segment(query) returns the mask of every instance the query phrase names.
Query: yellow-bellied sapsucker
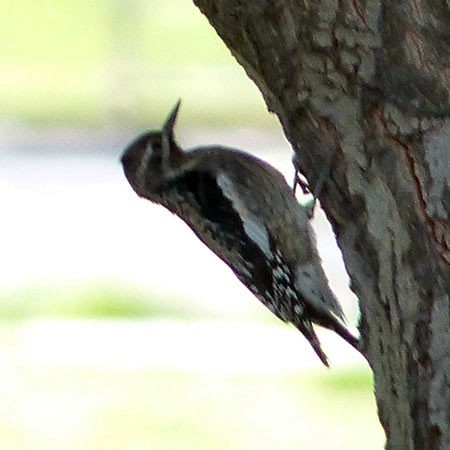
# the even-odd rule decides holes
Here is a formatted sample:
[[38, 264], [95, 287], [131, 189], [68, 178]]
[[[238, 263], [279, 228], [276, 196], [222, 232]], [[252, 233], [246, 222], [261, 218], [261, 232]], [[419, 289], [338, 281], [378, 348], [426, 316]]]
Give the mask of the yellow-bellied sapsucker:
[[237, 277], [253, 294], [281, 320], [292, 323], [307, 339], [323, 363], [328, 366], [328, 361], [313, 328], [312, 322], [334, 331], [354, 347], [358, 349], [358, 340], [346, 328], [342, 309], [329, 286], [317, 252], [313, 233], [306, 212], [298, 203], [292, 191], [281, 174], [270, 165], [242, 151], [218, 146], [206, 146], [184, 151], [175, 142], [173, 130], [180, 102], [178, 102], [168, 117], [161, 131], [152, 131], [141, 135], [127, 147], [121, 159], [126, 177], [134, 190], [140, 196], [165, 207], [184, 221], [192, 229], [199, 239], [230, 267]]

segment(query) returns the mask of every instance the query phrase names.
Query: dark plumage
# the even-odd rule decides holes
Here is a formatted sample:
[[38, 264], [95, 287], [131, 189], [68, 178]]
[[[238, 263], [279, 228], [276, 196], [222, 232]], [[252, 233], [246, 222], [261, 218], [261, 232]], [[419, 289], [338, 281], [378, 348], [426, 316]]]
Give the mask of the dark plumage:
[[328, 366], [327, 358], [322, 349], [311, 323], [316, 323], [334, 331], [354, 347], [358, 349], [358, 340], [346, 328], [342, 309], [328, 285], [316, 248], [314, 236], [305, 210], [298, 204], [292, 191], [280, 173], [270, 165], [242, 151], [218, 146], [201, 147], [185, 152], [175, 143], [173, 129], [179, 106], [178, 102], [161, 131], [149, 132], [140, 136], [127, 147], [122, 157], [122, 162], [127, 179], [138, 195], [163, 206], [181, 218], [208, 247], [231, 268], [240, 281], [281, 320], [292, 323], [304, 334], [323, 363]]

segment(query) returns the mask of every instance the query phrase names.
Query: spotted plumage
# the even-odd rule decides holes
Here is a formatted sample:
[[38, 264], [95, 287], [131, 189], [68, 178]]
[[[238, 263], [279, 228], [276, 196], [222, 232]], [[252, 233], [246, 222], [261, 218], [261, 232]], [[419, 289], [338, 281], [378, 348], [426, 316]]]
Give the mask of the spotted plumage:
[[283, 321], [292, 323], [304, 334], [323, 363], [328, 366], [327, 358], [315, 333], [312, 323], [316, 323], [334, 331], [357, 349], [358, 340], [345, 328], [343, 312], [336, 298], [330, 289], [317, 252], [314, 237], [306, 212], [297, 202], [292, 191], [280, 173], [270, 165], [244, 152], [219, 146], [200, 147], [184, 152], [174, 141], [173, 130], [179, 106], [179, 102], [169, 116], [162, 130], [143, 134], [128, 146], [121, 158], [126, 177], [138, 195], [163, 206], [182, 219], [190, 227], [200, 240], [230, 267], [240, 281], [266, 306]]

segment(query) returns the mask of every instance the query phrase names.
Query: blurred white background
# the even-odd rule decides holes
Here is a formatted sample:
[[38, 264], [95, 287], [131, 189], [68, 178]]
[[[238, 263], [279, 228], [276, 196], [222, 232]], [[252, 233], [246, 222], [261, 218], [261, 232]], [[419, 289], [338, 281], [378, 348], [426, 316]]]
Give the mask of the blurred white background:
[[[0, 3], [0, 105], [0, 269], [0, 448], [11, 449], [196, 449], [351, 448], [381, 449], [382, 440], [371, 392], [371, 377], [363, 358], [334, 334], [318, 330], [333, 369], [326, 371], [298, 331], [277, 321], [237, 280], [228, 268], [208, 251], [183, 223], [163, 209], [137, 198], [125, 180], [118, 160], [122, 150], [143, 129], [159, 127], [176, 99], [183, 98], [176, 135], [184, 147], [217, 143], [244, 149], [268, 161], [292, 180], [291, 151], [275, 118], [269, 115], [259, 93], [191, 1], [62, 0], [41, 2], [23, 1]], [[353, 326], [357, 321], [358, 311], [331, 229], [319, 209], [313, 221], [327, 275]]]

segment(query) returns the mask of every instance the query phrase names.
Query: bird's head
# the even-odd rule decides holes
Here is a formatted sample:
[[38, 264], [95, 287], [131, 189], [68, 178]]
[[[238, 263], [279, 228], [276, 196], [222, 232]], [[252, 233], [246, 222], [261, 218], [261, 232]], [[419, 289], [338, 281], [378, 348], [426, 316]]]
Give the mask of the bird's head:
[[181, 101], [179, 100], [175, 105], [166, 120], [161, 130], [146, 132], [135, 139], [124, 151], [121, 160], [126, 178], [138, 195], [153, 200], [151, 197], [156, 192], [175, 175], [176, 168], [179, 164], [179, 159], [182, 158], [184, 153], [176, 143], [174, 137], [174, 127]]

